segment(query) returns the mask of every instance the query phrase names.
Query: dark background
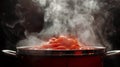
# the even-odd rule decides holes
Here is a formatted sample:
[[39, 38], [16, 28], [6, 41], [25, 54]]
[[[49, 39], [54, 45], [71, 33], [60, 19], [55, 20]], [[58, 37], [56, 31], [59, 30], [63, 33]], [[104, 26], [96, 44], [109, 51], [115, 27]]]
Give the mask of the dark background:
[[[6, 55], [5, 54], [1, 52], [1, 50], [5, 49], [9, 49], [16, 50], [15, 47], [17, 45], [15, 45], [18, 41], [23, 39], [25, 38], [24, 31], [27, 30], [29, 32], [40, 32], [43, 26], [43, 15], [44, 13], [42, 12], [40, 13], [36, 11], [37, 9], [38, 8], [32, 9], [30, 9], [28, 13], [25, 17], [26, 19], [27, 17], [27, 20], [23, 22], [27, 22], [22, 24], [20, 24], [18, 23], [14, 28], [10, 28], [6, 26], [7, 23], [12, 25], [12, 24], [18, 20], [19, 20], [19, 17], [16, 15], [15, 10], [16, 6], [15, 8], [16, 3], [18, 3], [18, 1], [16, 0], [0, 0], [0, 63], [0, 67], [17, 67], [19, 66], [19, 62], [20, 62], [17, 58], [12, 56]], [[111, 7], [109, 10], [113, 15], [114, 18], [113, 19], [112, 23], [111, 23], [114, 27], [115, 32], [111, 35], [107, 37], [107, 39], [111, 44], [114, 50], [115, 49], [120, 49], [120, 7], [118, 6], [116, 7]], [[120, 59], [120, 55], [118, 55], [114, 56], [106, 57], [104, 61], [104, 66], [107, 67], [120, 67], [120, 63], [119, 65]], [[112, 5], [116, 4], [120, 4], [120, 2], [116, 2], [112, 1], [114, 2], [107, 0], [109, 1], [104, 1], [107, 2]], [[25, 9], [27, 10], [26, 8], [27, 6], [24, 8], [21, 9]], [[27, 23], [28, 22], [29, 22], [29, 26]], [[29, 7], [27, 8], [31, 8], [33, 7]], [[41, 23], [38, 23], [39, 22]]]

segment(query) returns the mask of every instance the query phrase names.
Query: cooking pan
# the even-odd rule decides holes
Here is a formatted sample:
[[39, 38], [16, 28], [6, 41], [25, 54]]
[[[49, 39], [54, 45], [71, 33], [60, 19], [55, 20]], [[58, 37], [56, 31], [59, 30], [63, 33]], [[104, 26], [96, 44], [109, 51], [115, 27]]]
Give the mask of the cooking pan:
[[40, 49], [38, 50], [34, 49], [30, 49], [34, 47], [33, 46], [27, 46], [23, 47], [17, 47], [17, 51], [7, 50], [5, 50], [1, 51], [7, 54], [12, 55], [20, 59], [25, 67], [27, 66], [32, 67], [103, 67], [103, 61], [104, 57], [113, 55], [120, 54], [120, 50], [118, 50], [106, 51], [106, 48], [104, 47], [95, 47], [97, 46], [90, 48], [85, 49], [69, 50], [46, 50]]

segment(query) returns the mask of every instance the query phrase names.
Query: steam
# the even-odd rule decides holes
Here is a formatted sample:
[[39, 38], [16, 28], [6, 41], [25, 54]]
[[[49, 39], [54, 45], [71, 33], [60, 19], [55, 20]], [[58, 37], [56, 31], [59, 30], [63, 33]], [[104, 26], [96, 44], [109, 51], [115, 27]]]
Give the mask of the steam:
[[[33, 37], [35, 36], [30, 35], [30, 38], [28, 35], [28, 39], [23, 40], [18, 43], [19, 44], [30, 44], [32, 45], [40, 43], [43, 41], [44, 41], [45, 38], [49, 38], [53, 36], [65, 35], [69, 35], [76, 36], [79, 40], [80, 41], [86, 44], [87, 45], [98, 46], [102, 46], [103, 43], [100, 42], [99, 39], [94, 30], [93, 24], [96, 23], [95, 20], [94, 14], [96, 14], [100, 12], [101, 10], [101, 6], [98, 1], [99, 0], [34, 0], [32, 1], [40, 6], [42, 6], [44, 11], [45, 11], [44, 18], [44, 22], [45, 22], [43, 30], [39, 33], [37, 33], [37, 36]], [[105, 22], [103, 18], [103, 21], [98, 22], [100, 23], [104, 23]]]
[[25, 39], [20, 41], [17, 45], [20, 46], [26, 46], [37, 45], [41, 45], [39, 44], [43, 43], [43, 41], [39, 39], [35, 36], [30, 36]]
[[[67, 35], [71, 34], [78, 37], [80, 41], [82, 41], [87, 44], [94, 45], [96, 45], [96, 41], [98, 46], [99, 45], [97, 41], [96, 40], [95, 33], [93, 32], [92, 25], [93, 21], [94, 23], [94, 18], [92, 14], [93, 13], [97, 12], [100, 9], [97, 1], [95, 0], [80, 0], [82, 1], [78, 0], [50, 0], [49, 5], [49, 6], [45, 8], [45, 18], [44, 16], [45, 23], [45, 27], [46, 25], [45, 29], [42, 30], [42, 32], [40, 32], [40, 35], [44, 37], [42, 38], [51, 37], [49, 36], [59, 35], [64, 34], [62, 35]], [[51, 23], [51, 27], [50, 25]]]

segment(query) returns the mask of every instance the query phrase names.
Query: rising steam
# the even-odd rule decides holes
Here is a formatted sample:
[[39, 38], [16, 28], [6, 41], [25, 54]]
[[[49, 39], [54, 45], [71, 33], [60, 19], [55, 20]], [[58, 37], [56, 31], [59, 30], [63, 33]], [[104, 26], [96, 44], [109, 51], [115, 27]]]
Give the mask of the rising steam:
[[[45, 12], [44, 17], [44, 26], [43, 30], [39, 33], [36, 34], [38, 35], [41, 40], [40, 42], [38, 38], [37, 40], [37, 37], [33, 37], [31, 34], [29, 38], [28, 36], [28, 39], [23, 40], [18, 43], [19, 44], [23, 44], [25, 42], [30, 42], [26, 44], [32, 43], [31, 44], [31, 45], [34, 44], [32, 45], [39, 43], [46, 38], [49, 38], [53, 36], [66, 35], [71, 35], [77, 37], [79, 40], [80, 41], [86, 44], [87, 45], [98, 46], [102, 46], [103, 43], [100, 42], [99, 39], [94, 30], [95, 30], [93, 26], [94, 23], [98, 23], [94, 21], [96, 20], [95, 19], [94, 14], [96, 14], [100, 12], [101, 10], [101, 6], [98, 1], [99, 0], [33, 0], [33, 2], [42, 7]], [[103, 20], [99, 22], [100, 23], [98, 24], [106, 22], [104, 20], [104, 19]]]

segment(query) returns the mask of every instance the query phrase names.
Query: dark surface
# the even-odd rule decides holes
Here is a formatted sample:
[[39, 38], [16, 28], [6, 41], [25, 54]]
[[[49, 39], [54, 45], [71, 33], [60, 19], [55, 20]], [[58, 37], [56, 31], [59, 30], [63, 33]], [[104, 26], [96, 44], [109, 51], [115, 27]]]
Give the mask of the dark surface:
[[[30, 12], [26, 15], [25, 16], [27, 19], [24, 24], [19, 24], [19, 23], [13, 28], [6, 27], [6, 23], [10, 24], [11, 25], [18, 20], [22, 18], [17, 17], [19, 16], [17, 14], [16, 16], [15, 10], [15, 6], [18, 1], [16, 0], [0, 0], [0, 67], [19, 67], [20, 63], [20, 60], [17, 58], [12, 56], [6, 55], [1, 52], [2, 49], [10, 49], [15, 50], [15, 46], [16, 46], [15, 44], [20, 40], [25, 38], [24, 31], [27, 30], [29, 31], [27, 32], [40, 32], [41, 29], [43, 25], [42, 23], [37, 23], [40, 22], [38, 21], [43, 22], [43, 16], [42, 18], [43, 14], [43, 13], [36, 12], [37, 9], [31, 10], [33, 9], [29, 10]], [[108, 35], [108, 40], [111, 44], [114, 50], [115, 49], [120, 49], [120, 7], [118, 6], [116, 7], [110, 8], [109, 10], [113, 15], [114, 18], [113, 19], [112, 23], [115, 28], [115, 30], [114, 34], [113, 34], [109, 36]], [[104, 67], [120, 67], [120, 55], [115, 56], [105, 57], [104, 62]], [[120, 2], [110, 2], [109, 4], [113, 3], [114, 4], [119, 4]], [[30, 22], [30, 25], [26, 25], [29, 24], [26, 22]], [[32, 18], [35, 18], [35, 20], [32, 20]], [[22, 8], [25, 9], [27, 8]], [[32, 17], [35, 16], [37, 17]], [[42, 19], [42, 20], [38, 20], [41, 19]], [[33, 22], [35, 21], [36, 23]]]

